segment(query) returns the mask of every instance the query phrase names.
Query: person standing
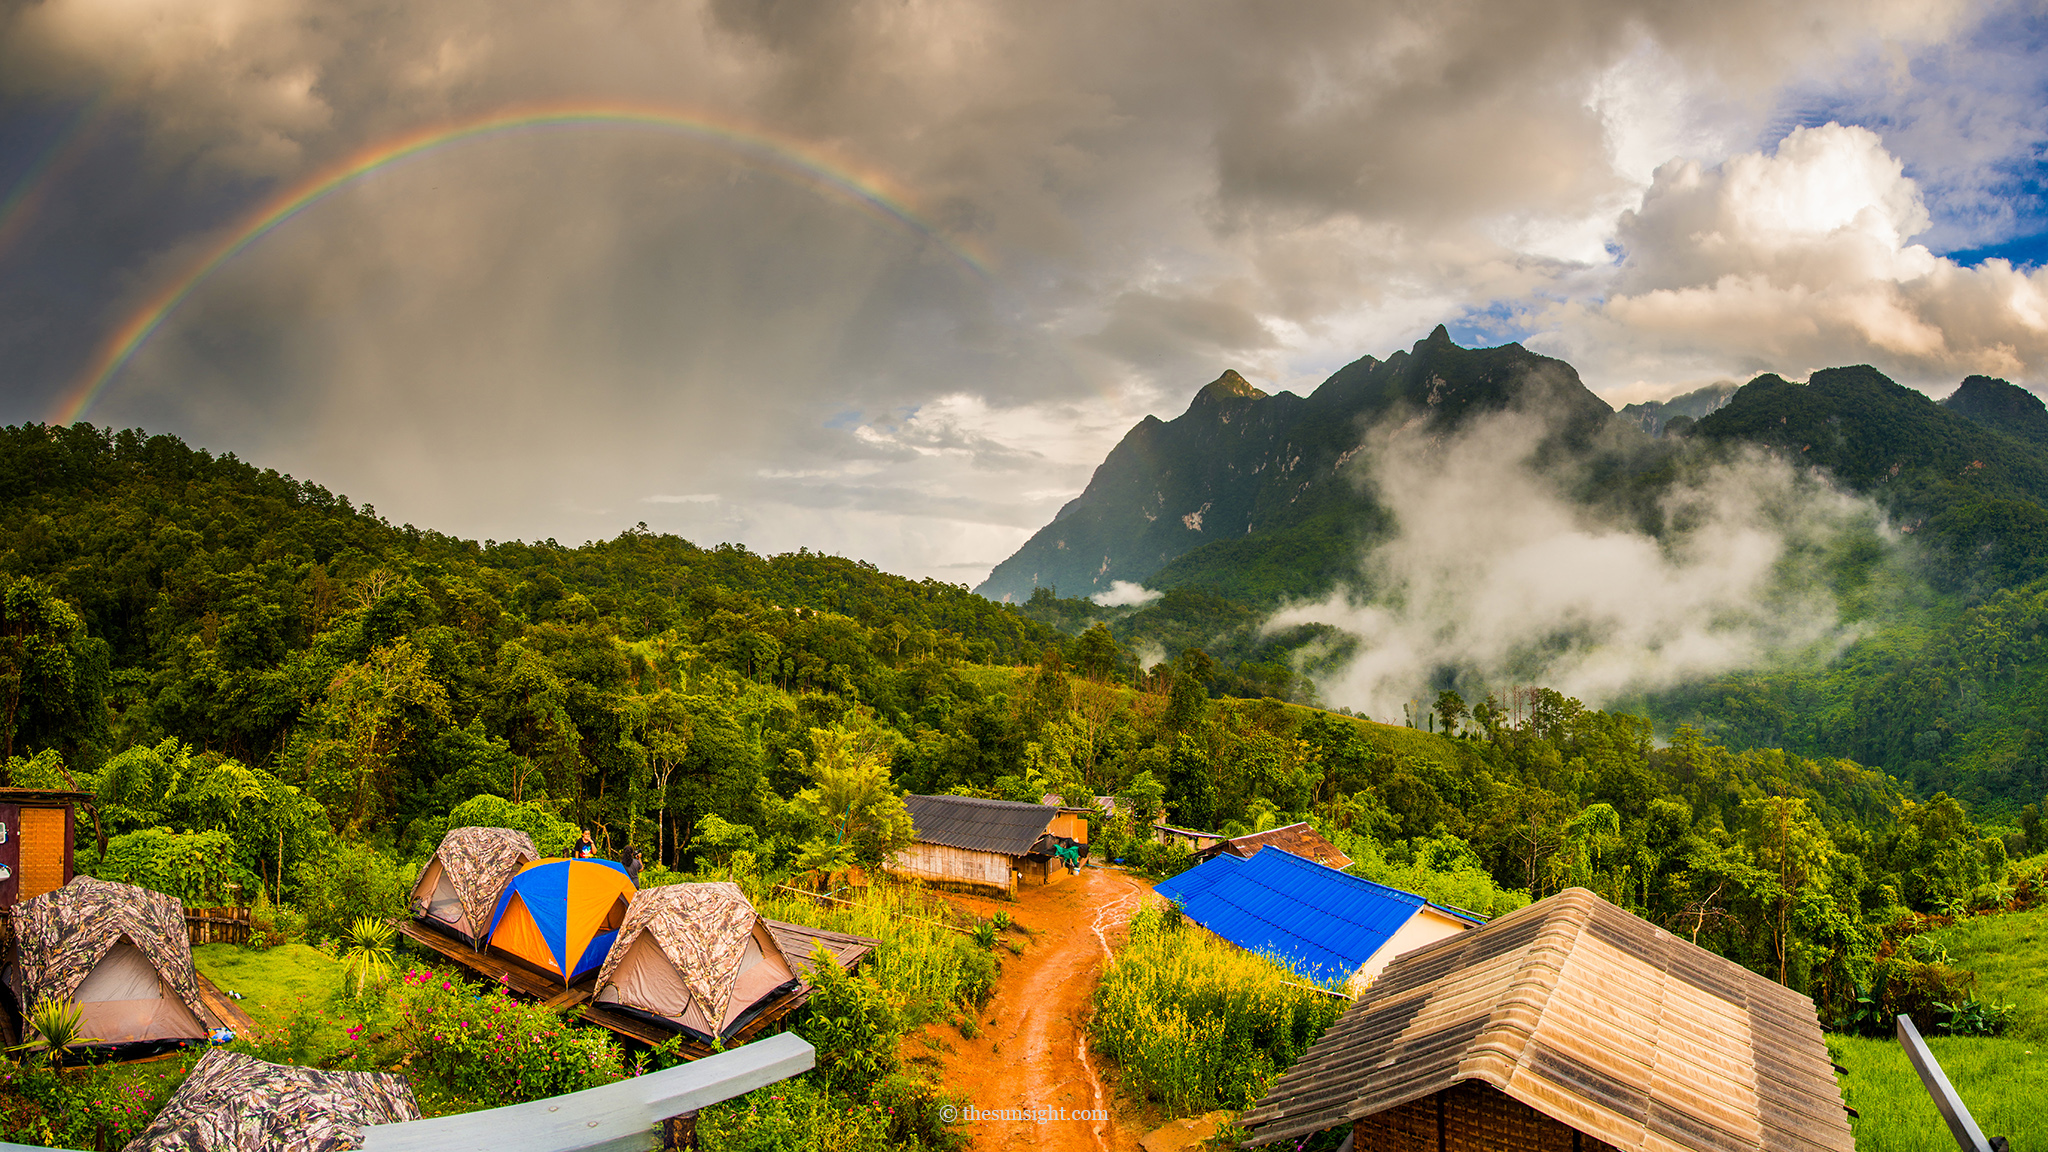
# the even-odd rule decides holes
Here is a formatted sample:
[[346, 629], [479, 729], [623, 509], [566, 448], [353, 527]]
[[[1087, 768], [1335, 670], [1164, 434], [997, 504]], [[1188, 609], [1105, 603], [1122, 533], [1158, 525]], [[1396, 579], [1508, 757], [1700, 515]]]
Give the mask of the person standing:
[[637, 888], [639, 884], [641, 872], [644, 866], [644, 862], [636, 847], [630, 841], [622, 851], [620, 862]]
[[594, 841], [590, 831], [586, 829], [581, 832], [580, 838], [575, 847], [573, 853], [574, 857], [578, 859], [590, 859], [595, 857], [596, 853]]

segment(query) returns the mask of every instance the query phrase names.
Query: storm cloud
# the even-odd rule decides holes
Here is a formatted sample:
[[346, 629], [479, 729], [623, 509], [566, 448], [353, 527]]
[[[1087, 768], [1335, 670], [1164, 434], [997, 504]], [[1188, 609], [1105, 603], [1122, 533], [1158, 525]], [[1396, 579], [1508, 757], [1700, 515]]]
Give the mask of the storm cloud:
[[[1865, 360], [1930, 388], [1987, 367], [2035, 384], [2043, 368], [2038, 274], [1916, 250], [1917, 233], [1989, 243], [2039, 226], [2035, 209], [1999, 198], [1999, 175], [2041, 146], [2037, 60], [1982, 32], [2012, 12], [1958, 3], [1739, 0], [1699, 11], [1636, 0], [1131, 4], [594, 0], [574, 5], [328, 0], [44, 0], [0, 4], [0, 183], [20, 221], [0, 220], [0, 420], [46, 419], [126, 323], [242, 230], [270, 199], [389, 141], [518, 109], [630, 107], [716, 126], [694, 134], [641, 123], [532, 126], [457, 139], [370, 172], [285, 220], [197, 283], [85, 413], [95, 423], [142, 424], [331, 485], [397, 519], [476, 537], [602, 538], [640, 521], [703, 541], [847, 552], [899, 571], [972, 583], [1069, 499], [1124, 430], [1233, 366], [1268, 388], [1304, 389], [1356, 355], [1402, 345], [1444, 320], [1567, 354], [1597, 389], [1669, 392], [1757, 366], [1792, 374]], [[1757, 226], [1760, 188], [1845, 179], [1869, 211], [1810, 234]], [[1719, 248], [1700, 239], [1700, 220], [1734, 222]]]

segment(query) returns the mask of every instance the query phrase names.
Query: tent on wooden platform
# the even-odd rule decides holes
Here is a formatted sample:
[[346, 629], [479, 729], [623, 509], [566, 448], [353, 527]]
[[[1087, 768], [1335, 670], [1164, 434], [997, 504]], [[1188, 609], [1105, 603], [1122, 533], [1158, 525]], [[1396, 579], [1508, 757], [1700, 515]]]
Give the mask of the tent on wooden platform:
[[26, 1016], [45, 1000], [73, 1000], [81, 1010], [81, 1034], [96, 1042], [86, 1047], [113, 1047], [127, 1044], [206, 1041], [213, 1027], [200, 995], [190, 950], [182, 901], [175, 897], [134, 886], [79, 875], [61, 887], [21, 903], [14, 911], [19, 963], [10, 972], [17, 1002]]
[[668, 885], [637, 892], [598, 976], [595, 1001], [628, 1009], [706, 1041], [729, 1037], [779, 999], [799, 989], [803, 983], [769, 927], [735, 883], [719, 882]]
[[1288, 966], [1312, 980], [1357, 990], [1370, 983], [1397, 956], [1433, 941], [1464, 932], [1480, 922], [1475, 915], [1311, 861], [1269, 844], [1247, 860], [1225, 853], [1155, 886], [1155, 890], [1180, 904], [1185, 916], [1226, 940]]
[[211, 1050], [201, 1058], [188, 1078], [143, 1132], [125, 1146], [124, 1152], [337, 1152], [361, 1147], [364, 1126], [421, 1119], [421, 1113], [409, 1087], [400, 1076], [388, 1073], [328, 1070], [274, 1064], [222, 1049]]
[[540, 858], [529, 836], [519, 830], [491, 827], [464, 827], [448, 830], [429, 859], [414, 888], [409, 907], [415, 919], [449, 933], [479, 949], [484, 946], [493, 913], [509, 881], [520, 869]]
[[1349, 1126], [1357, 1148], [1443, 1151], [1505, 1148], [1591, 1152], [1637, 1149], [1714, 1152], [1852, 1152], [1853, 1139], [1813, 1003], [1805, 997], [1638, 918], [1583, 889], [1572, 889], [1403, 956], [1242, 1117], [1250, 1145], [1297, 1144], [1314, 1133]]
[[628, 872], [617, 862], [598, 859], [543, 859], [526, 865], [509, 880], [490, 921], [489, 945], [494, 949], [571, 985], [597, 970], [604, 962], [636, 890]]

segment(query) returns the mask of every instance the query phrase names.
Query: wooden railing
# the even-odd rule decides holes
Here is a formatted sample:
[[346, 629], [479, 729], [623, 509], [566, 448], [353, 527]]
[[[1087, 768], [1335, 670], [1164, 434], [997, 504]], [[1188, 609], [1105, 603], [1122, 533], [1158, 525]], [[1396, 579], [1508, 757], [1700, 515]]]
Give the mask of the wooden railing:
[[[811, 1044], [791, 1033], [784, 1033], [700, 1060], [575, 1093], [491, 1110], [364, 1128], [361, 1148], [366, 1152], [645, 1152], [657, 1148], [656, 1125], [813, 1069], [816, 1055]], [[0, 1143], [0, 1152], [38, 1152], [28, 1146]]]
[[246, 907], [195, 908], [188, 906], [185, 911], [189, 942], [193, 946], [214, 943], [248, 944], [250, 938], [250, 909]]
[[816, 1055], [811, 1044], [792, 1033], [783, 1033], [685, 1064], [562, 1096], [484, 1111], [364, 1128], [362, 1152], [642, 1152], [657, 1148], [656, 1125], [813, 1069]]

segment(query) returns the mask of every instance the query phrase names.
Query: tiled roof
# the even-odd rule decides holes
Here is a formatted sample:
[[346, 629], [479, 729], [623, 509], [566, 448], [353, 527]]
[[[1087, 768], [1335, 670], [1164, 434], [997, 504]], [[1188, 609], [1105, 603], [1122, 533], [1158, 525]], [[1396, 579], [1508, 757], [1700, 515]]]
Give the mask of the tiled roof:
[[1260, 848], [1270, 845], [1304, 858], [1339, 869], [1349, 866], [1353, 861], [1307, 823], [1303, 822], [1234, 838], [1204, 850], [1211, 852], [1225, 852], [1245, 858], [1255, 855]]
[[1654, 926], [1582, 889], [1573, 889], [1396, 959], [1371, 988], [1242, 1119], [1254, 1145], [1286, 1141], [1369, 1117], [1467, 1081], [1481, 1082], [1546, 1115], [1617, 1148], [1701, 1149], [1716, 1152], [1852, 1152], [1853, 1141], [1811, 1000]]
[[[1315, 980], [1343, 981], [1368, 960], [1427, 902], [1422, 897], [1344, 873], [1268, 846], [1181, 900], [1186, 915], [1212, 932], [1248, 950], [1265, 954]], [[1225, 858], [1219, 857], [1191, 871], [1198, 872]], [[1173, 885], [1189, 872], [1166, 882]]]
[[1059, 813], [1058, 807], [951, 795], [932, 796], [911, 795], [904, 798], [912, 818], [915, 840], [963, 849], [1017, 856], [1027, 854]]

